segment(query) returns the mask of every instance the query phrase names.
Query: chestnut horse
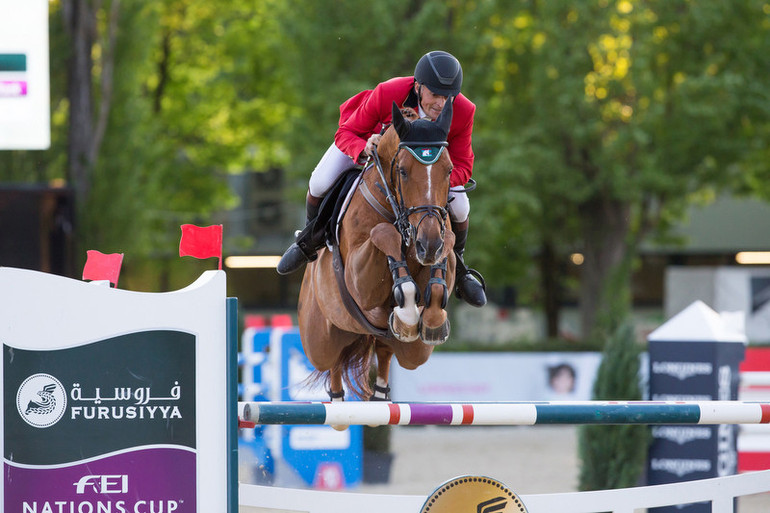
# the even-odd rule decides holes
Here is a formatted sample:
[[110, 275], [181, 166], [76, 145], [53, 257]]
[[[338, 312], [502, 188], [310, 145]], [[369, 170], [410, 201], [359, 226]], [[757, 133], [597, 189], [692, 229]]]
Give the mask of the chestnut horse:
[[[449, 100], [436, 122], [419, 118], [410, 108], [401, 112], [394, 103], [392, 109], [393, 123], [381, 137], [373, 164], [365, 168], [353, 193], [348, 195], [336, 239], [320, 251], [317, 259], [308, 265], [303, 278], [298, 307], [299, 326], [303, 347], [318, 376], [325, 376], [330, 397], [334, 400], [344, 397], [343, 381], [356, 395], [371, 399], [389, 400], [388, 376], [392, 356], [405, 369], [414, 369], [427, 361], [435, 345], [445, 342], [449, 335], [449, 322], [445, 308], [454, 284], [455, 256], [453, 250], [454, 238], [446, 210], [452, 166], [446, 147], [453, 107]], [[377, 357], [377, 381], [372, 395], [368, 374], [373, 352]]]

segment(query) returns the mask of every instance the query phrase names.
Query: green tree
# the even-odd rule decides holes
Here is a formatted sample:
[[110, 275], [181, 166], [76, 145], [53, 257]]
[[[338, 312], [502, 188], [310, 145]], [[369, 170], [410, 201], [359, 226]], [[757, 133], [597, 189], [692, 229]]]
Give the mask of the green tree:
[[[530, 249], [540, 247], [541, 256], [553, 251], [564, 261], [567, 252], [580, 251], [584, 256], [579, 293], [584, 338], [588, 338], [603, 321], [600, 313], [613, 312], [621, 319], [630, 306], [630, 273], [640, 244], [669, 227], [696, 196], [715, 191], [746, 191], [768, 173], [762, 162], [770, 105], [764, 62], [770, 48], [768, 10], [761, 0], [703, 4], [685, 1], [640, 2], [631, 0], [549, 1], [497, 2], [482, 29], [472, 66], [486, 70], [487, 116], [492, 111], [500, 122], [476, 131], [488, 163], [485, 178], [498, 186], [482, 193], [494, 240], [516, 243], [514, 226], [520, 225]], [[504, 248], [493, 260], [502, 261], [510, 257]], [[522, 194], [505, 196], [518, 189]]]
[[474, 139], [478, 190], [471, 196], [473, 228], [468, 255], [469, 263], [483, 270], [494, 283], [520, 285], [526, 301], [542, 303], [549, 316], [549, 332], [555, 336], [567, 255], [578, 250], [585, 256], [579, 289], [584, 335], [588, 337], [606, 314], [622, 318], [629, 305], [628, 280], [639, 246], [677, 221], [689, 203], [727, 190], [767, 197], [769, 110], [766, 64], [770, 12], [761, 0], [701, 4], [687, 1], [590, 0], [586, 2], [478, 0], [474, 1], [404, 0], [382, 3], [256, 0], [234, 3], [218, 0], [107, 1], [61, 0], [50, 2], [53, 145], [48, 152], [7, 152], [0, 156], [4, 179], [30, 181], [65, 179], [79, 192], [81, 247], [124, 252], [149, 258], [163, 254], [171, 257], [180, 222], [211, 222], [214, 212], [233, 205], [223, 180], [228, 173], [279, 165], [290, 169], [299, 201], [311, 170], [333, 138], [340, 102], [390, 76], [411, 74], [416, 59], [427, 50], [443, 48], [457, 55], [464, 64], [466, 93], [478, 106]]
[[[52, 146], [47, 152], [5, 152], [1, 155], [4, 181], [36, 181], [65, 180], [77, 193], [79, 254], [90, 248], [130, 253], [123, 274], [160, 267], [161, 288], [170, 288], [168, 273], [179, 237], [179, 224], [186, 222], [211, 223], [215, 213], [234, 205], [225, 181], [226, 174], [251, 169], [263, 169], [287, 161], [288, 119], [295, 115], [290, 103], [283, 100], [282, 36], [271, 10], [284, 3], [269, 0], [232, 3], [223, 1], [167, 0], [161, 2], [62, 0], [50, 3], [51, 51]], [[145, 266], [131, 263], [154, 260], [161, 265]]]
[[[582, 490], [595, 490], [632, 487], [637, 485], [646, 463], [647, 452], [651, 438], [648, 426], [633, 425], [607, 426], [603, 425], [580, 426], [579, 435], [579, 454], [581, 461], [580, 482], [578, 487]], [[641, 394], [639, 385], [640, 347], [635, 341], [633, 329], [630, 324], [624, 323], [607, 335], [602, 361], [594, 385], [593, 400], [641, 400]]]
[[402, 0], [364, 3], [354, 0], [323, 2], [312, 0], [296, 0], [274, 10], [276, 20], [285, 36], [281, 57], [288, 74], [283, 93], [301, 113], [291, 125], [295, 150], [287, 166], [304, 201], [304, 191], [311, 171], [331, 143], [337, 127], [340, 103], [360, 91], [374, 88], [378, 83], [393, 77], [411, 75], [418, 59], [426, 52], [440, 47], [459, 54], [462, 46], [453, 40], [454, 3], [428, 0]]

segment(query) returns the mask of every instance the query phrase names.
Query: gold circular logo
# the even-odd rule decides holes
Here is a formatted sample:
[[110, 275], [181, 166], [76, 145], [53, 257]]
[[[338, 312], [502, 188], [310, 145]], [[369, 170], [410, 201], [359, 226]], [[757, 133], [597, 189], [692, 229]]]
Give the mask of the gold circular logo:
[[488, 477], [478, 476], [462, 476], [450, 480], [438, 487], [429, 497], [419, 513], [527, 513], [525, 506], [518, 496], [497, 480]]

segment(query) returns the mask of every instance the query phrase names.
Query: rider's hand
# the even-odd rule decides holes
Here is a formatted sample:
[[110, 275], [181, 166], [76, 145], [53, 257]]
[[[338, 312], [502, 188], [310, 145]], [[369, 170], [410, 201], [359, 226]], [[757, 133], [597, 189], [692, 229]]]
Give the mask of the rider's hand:
[[374, 134], [369, 137], [364, 150], [364, 154], [371, 156], [376, 152], [376, 148], [382, 136], [379, 134]]

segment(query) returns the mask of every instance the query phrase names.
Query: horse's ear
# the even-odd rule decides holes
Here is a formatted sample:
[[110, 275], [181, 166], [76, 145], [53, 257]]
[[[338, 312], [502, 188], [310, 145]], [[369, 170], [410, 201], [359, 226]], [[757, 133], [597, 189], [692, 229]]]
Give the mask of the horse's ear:
[[400, 139], [403, 140], [405, 139], [409, 132], [410, 126], [403, 116], [395, 101], [392, 104], [392, 117], [393, 125]]
[[450, 97], [446, 102], [440, 114], [436, 120], [436, 122], [446, 135], [448, 134], [450, 129], [453, 113], [453, 102], [454, 98]]

